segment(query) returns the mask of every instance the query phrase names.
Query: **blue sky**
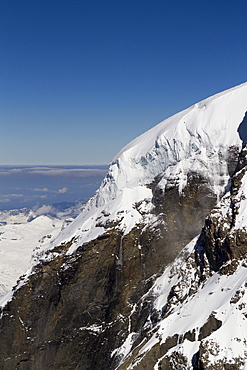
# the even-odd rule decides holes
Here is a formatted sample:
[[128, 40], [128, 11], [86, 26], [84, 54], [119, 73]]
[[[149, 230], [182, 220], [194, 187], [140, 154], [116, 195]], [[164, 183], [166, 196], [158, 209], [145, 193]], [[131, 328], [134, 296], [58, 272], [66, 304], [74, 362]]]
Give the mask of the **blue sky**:
[[124, 145], [165, 118], [213, 94], [246, 81], [247, 70], [246, 27], [247, 1], [216, 1], [114, 0], [0, 0], [0, 122], [1, 126], [0, 145], [0, 165], [62, 165], [107, 164]]
[[95, 191], [99, 186], [107, 170], [107, 166], [34, 166], [0, 166], [0, 210], [7, 209], [17, 209], [26, 207], [31, 208], [36, 208], [44, 205], [50, 205], [63, 202], [74, 202], [79, 200], [85, 202], [88, 198], [92, 197]]

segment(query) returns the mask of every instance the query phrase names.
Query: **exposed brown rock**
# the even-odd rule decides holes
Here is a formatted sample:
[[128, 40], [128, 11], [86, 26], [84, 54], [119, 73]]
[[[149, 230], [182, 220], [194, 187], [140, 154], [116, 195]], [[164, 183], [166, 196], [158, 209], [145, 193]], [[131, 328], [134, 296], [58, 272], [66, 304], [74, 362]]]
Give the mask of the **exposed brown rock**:
[[216, 318], [215, 318], [213, 314], [211, 314], [207, 321], [200, 329], [198, 340], [200, 341], [208, 336], [213, 332], [217, 330], [222, 326], [222, 322]]
[[[238, 214], [239, 200], [236, 196], [238, 193], [241, 181], [246, 171], [246, 168], [244, 168], [234, 175], [232, 179], [230, 191], [230, 206], [231, 212], [226, 217], [220, 220], [218, 215], [213, 212], [207, 217], [198, 243], [198, 249], [197, 249], [199, 264], [201, 264], [202, 274], [205, 257], [209, 263], [210, 267], [213, 271], [230, 272], [231, 267], [234, 268], [234, 261], [244, 257], [247, 253], [247, 232], [243, 229], [234, 229], [236, 216]], [[227, 261], [232, 261], [231, 263], [226, 265]], [[228, 227], [224, 227], [226, 223]]]

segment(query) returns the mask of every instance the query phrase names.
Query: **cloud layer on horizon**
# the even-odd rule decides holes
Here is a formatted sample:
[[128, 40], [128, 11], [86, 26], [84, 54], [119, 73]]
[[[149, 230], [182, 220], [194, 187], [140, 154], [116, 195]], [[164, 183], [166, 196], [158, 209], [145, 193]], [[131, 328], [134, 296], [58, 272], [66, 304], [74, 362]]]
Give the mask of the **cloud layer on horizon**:
[[37, 204], [40, 206], [45, 201], [47, 205], [62, 202], [73, 202], [79, 200], [86, 200], [91, 197], [99, 186], [107, 171], [107, 166], [63, 166], [0, 166], [0, 209], [31, 208]]
[[0, 176], [11, 176], [27, 174], [28, 175], [34, 175], [57, 176], [70, 176], [72, 175], [78, 177], [84, 177], [101, 176], [105, 174], [107, 170], [108, 166], [87, 166], [77, 167], [63, 166], [65, 167], [57, 166], [59, 167], [51, 166], [22, 166], [18, 167], [10, 166], [0, 166]]

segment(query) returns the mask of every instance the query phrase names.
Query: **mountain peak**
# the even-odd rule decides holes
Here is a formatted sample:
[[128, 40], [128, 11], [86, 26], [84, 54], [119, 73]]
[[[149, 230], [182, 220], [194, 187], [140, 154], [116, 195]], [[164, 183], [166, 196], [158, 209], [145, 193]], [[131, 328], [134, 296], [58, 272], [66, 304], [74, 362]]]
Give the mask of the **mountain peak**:
[[[243, 118], [246, 110], [245, 100], [247, 88], [247, 82], [219, 93], [201, 101], [186, 109], [168, 118], [138, 137], [125, 146], [114, 158], [113, 162], [120, 158], [123, 153], [129, 152], [129, 156], [133, 158], [144, 156], [160, 142], [173, 139], [185, 141], [191, 135], [195, 135], [202, 130], [210, 137], [214, 145], [220, 145], [225, 143], [229, 145], [234, 145], [239, 143], [239, 138], [236, 134], [238, 126]], [[220, 137], [213, 134], [221, 131], [222, 135]]]
[[247, 104], [247, 83], [211, 97], [165, 120], [130, 143], [115, 157], [109, 167], [109, 171], [95, 195], [86, 205], [81, 214], [59, 234], [36, 264], [21, 280], [19, 284], [5, 300], [2, 310], [0, 344], [1, 348], [0, 365], [6, 370], [20, 367], [27, 369], [52, 368], [109, 370], [178, 369], [221, 369], [225, 368], [242, 369], [246, 367], [246, 280], [247, 203], [246, 149], [244, 145], [247, 132], [246, 120]]
[[[167, 178], [175, 177], [181, 194], [187, 182], [189, 172], [195, 171], [206, 176], [213, 192], [217, 195], [218, 199], [224, 192], [229, 179], [229, 167], [232, 156], [231, 151], [239, 151], [242, 147], [244, 138], [247, 134], [247, 123], [244, 119], [247, 108], [246, 100], [247, 92], [247, 83], [238, 86], [210, 97], [175, 115], [165, 120], [137, 138], [121, 150], [111, 163], [107, 174], [95, 196], [91, 199], [80, 217], [70, 228], [71, 234], [68, 229], [58, 238], [58, 243], [66, 241], [77, 235], [76, 230], [80, 227], [79, 243], [91, 240], [106, 231], [104, 227], [95, 227], [111, 222], [120, 222], [119, 226], [125, 234], [141, 221], [142, 217], [136, 209], [136, 204], [143, 203], [149, 203], [148, 208], [152, 207], [151, 203], [152, 193], [149, 186], [162, 173], [162, 180], [159, 187], [166, 186]], [[125, 210], [124, 218], [118, 216], [118, 212]]]

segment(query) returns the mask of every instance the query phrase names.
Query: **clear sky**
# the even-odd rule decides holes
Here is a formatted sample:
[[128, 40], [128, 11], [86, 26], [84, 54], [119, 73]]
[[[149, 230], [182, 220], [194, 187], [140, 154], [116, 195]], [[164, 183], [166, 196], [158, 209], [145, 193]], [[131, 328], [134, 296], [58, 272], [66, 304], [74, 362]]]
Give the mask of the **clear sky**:
[[247, 81], [247, 50], [246, 46], [247, 32], [246, 24], [247, 2], [242, 0], [229, 1], [169, 0], [0, 0], [0, 165], [60, 165], [107, 164], [125, 144], [169, 116], [213, 94]]

